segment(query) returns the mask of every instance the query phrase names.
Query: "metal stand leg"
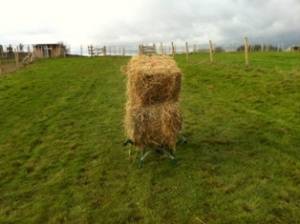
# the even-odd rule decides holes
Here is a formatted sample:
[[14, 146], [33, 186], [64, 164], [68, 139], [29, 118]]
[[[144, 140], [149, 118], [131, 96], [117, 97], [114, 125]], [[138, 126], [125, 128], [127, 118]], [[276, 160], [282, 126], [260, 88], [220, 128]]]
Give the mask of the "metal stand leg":
[[166, 149], [162, 149], [165, 154], [172, 160], [176, 159], [175, 158], [175, 156], [167, 150]]
[[129, 144], [134, 145], [134, 143], [131, 139], [127, 139], [123, 144], [123, 146], [127, 146]]
[[151, 150], [148, 150], [146, 153], [144, 148], [141, 152], [141, 157], [139, 161], [139, 168], [142, 168], [144, 163], [145, 158], [150, 154]]
[[[139, 168], [141, 168], [143, 167], [145, 158], [152, 152], [156, 152], [160, 154], [164, 154], [167, 155], [168, 158], [171, 159], [171, 163], [174, 165], [178, 164], [177, 163], [176, 156], [175, 158], [174, 151], [176, 151], [171, 149], [167, 146], [161, 145], [161, 146], [155, 149], [153, 148], [144, 148], [140, 151], [141, 153], [141, 155], [139, 161]], [[128, 139], [122, 144], [125, 146], [129, 145], [129, 144], [134, 146], [134, 142], [130, 139]], [[186, 144], [187, 142], [186, 138], [185, 137], [181, 137], [181, 139], [179, 139], [177, 143]], [[131, 160], [131, 148], [130, 148], [128, 154], [129, 152], [128, 158], [129, 156], [129, 160]]]
[[177, 163], [177, 161], [175, 155], [174, 156], [173, 151], [169, 151], [163, 148], [162, 149], [162, 150], [168, 157], [169, 158], [171, 159], [171, 163], [174, 165], [178, 164]]
[[181, 136], [179, 140], [178, 138], [177, 144], [187, 144], [187, 139], [183, 136]]

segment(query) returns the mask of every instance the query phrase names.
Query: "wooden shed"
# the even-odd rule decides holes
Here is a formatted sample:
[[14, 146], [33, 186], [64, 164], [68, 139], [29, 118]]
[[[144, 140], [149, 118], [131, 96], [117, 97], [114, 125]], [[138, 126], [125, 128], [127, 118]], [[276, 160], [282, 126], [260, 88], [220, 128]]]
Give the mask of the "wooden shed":
[[66, 54], [66, 47], [64, 44], [60, 43], [57, 43], [53, 44], [39, 44], [33, 45], [33, 53], [34, 57], [39, 58], [49, 58], [64, 57]]
[[286, 49], [286, 51], [293, 52], [300, 52], [300, 45], [294, 45]]
[[294, 52], [300, 52], [300, 45], [295, 45], [291, 47], [291, 51]]

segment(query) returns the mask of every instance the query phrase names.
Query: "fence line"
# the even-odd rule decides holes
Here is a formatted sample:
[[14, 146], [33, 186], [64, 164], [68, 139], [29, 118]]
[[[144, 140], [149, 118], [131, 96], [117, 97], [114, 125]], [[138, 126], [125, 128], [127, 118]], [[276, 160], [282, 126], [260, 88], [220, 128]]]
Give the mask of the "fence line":
[[[247, 67], [250, 63], [250, 56], [251, 52], [266, 52], [273, 51], [271, 52], [292, 51], [300, 51], [300, 45], [285, 46], [281, 43], [273, 44], [268, 44], [261, 42], [257, 43], [257, 42], [250, 43], [248, 38], [244, 38], [243, 43], [234, 43], [223, 45], [217, 45], [211, 40], [209, 40], [208, 44], [201, 44], [193, 42], [187, 42], [179, 44], [174, 42], [168, 42], [152, 43], [144, 46], [150, 46], [154, 48], [156, 53], [164, 55], [169, 55], [174, 57], [178, 54], [185, 54], [187, 63], [189, 60], [189, 55], [203, 52], [208, 53], [208, 58], [211, 64], [214, 62], [214, 54], [221, 52], [244, 52], [245, 56], [245, 64]], [[69, 51], [68, 55], [87, 56], [95, 57], [96, 56], [129, 56], [138, 55], [140, 50], [138, 45], [107, 45], [103, 46], [93, 45], [81, 45], [76, 48], [68, 47]], [[33, 59], [27, 57], [32, 53], [33, 49], [32, 45], [8, 45], [4, 46], [0, 44], [0, 74], [15, 70], [23, 66], [23, 61], [26, 57], [30, 63]]]
[[[185, 45], [177, 45], [173, 42], [167, 43], [159, 42], [157, 49], [156, 44], [152, 43], [147, 45], [140, 44], [138, 48], [134, 47], [126, 47], [126, 52], [124, 46], [118, 48], [123, 50], [118, 51], [116, 46], [111, 46], [95, 47], [95, 49], [104, 49], [108, 48], [109, 50], [107, 56], [130, 56], [140, 54], [153, 54], [155, 53], [163, 55], [169, 55], [173, 57], [177, 54], [185, 54], [186, 58], [186, 62], [189, 62], [189, 55], [202, 52], [208, 53], [208, 58], [211, 64], [214, 62], [214, 54], [221, 52], [244, 52], [245, 65], [249, 67], [250, 61], [250, 57], [249, 59], [250, 52], [263, 52], [270, 51], [274, 52], [289, 51], [295, 50], [300, 51], [300, 47], [292, 47], [287, 49], [281, 44], [274, 45], [270, 44], [260, 43], [256, 43], [250, 44], [249, 39], [245, 36], [243, 43], [239, 44], [233, 44], [225, 46], [219, 45], [221, 46], [216, 45], [209, 39], [208, 45], [185, 42]], [[105, 56], [104, 50], [100, 50], [98, 54], [89, 53], [88, 56]]]
[[28, 63], [33, 59], [28, 56], [32, 54], [31, 49], [32, 49], [30, 45], [28, 45], [26, 49], [24, 45], [20, 45], [14, 46], [10, 45], [6, 46], [0, 45], [0, 75], [6, 73], [14, 71], [24, 66]]

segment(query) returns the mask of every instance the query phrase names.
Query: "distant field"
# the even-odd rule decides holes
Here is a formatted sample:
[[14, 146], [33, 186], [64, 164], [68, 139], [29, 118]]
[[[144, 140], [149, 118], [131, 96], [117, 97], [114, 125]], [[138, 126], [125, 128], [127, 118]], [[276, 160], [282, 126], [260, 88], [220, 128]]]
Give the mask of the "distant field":
[[152, 154], [145, 162], [145, 167], [139, 170], [136, 163], [128, 160], [128, 151], [121, 145], [125, 138], [122, 125], [125, 99], [125, 76], [120, 73], [120, 67], [128, 62], [129, 57], [71, 58], [40, 61], [14, 73], [0, 76], [0, 223], [197, 223], [201, 224], [208, 223], [300, 223], [300, 53], [262, 53], [250, 54], [251, 67], [245, 68], [242, 53], [226, 53], [215, 56], [216, 64], [208, 64], [208, 54], [191, 55], [189, 65], [185, 60], [185, 55], [176, 56], [177, 63], [184, 73], [181, 102], [184, 119], [183, 135], [187, 137], [188, 144], [177, 147], [178, 165], [174, 166], [166, 159]]

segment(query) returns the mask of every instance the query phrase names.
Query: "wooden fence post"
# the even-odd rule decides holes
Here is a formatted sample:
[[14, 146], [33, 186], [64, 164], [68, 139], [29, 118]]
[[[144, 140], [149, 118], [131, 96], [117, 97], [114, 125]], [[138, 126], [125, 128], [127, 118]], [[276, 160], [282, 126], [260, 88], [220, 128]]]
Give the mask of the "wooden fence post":
[[1, 67], [3, 54], [3, 49], [1, 46], [0, 53], [0, 76], [2, 73], [2, 65]]
[[186, 49], [186, 60], [188, 63], [189, 55], [189, 49], [188, 42], [185, 43], [185, 49], [186, 47], [185, 51]]
[[139, 45], [139, 55], [143, 55], [144, 54], [142, 45]]
[[[2, 61], [1, 60], [3, 59], [0, 58], [0, 76], [2, 73], [2, 65], [1, 67]], [[0, 54], [0, 56], [1, 56], [1, 55]]]
[[163, 43], [161, 41], [160, 44], [160, 54], [163, 55], [164, 53], [163, 47]]
[[124, 46], [122, 49], [122, 55], [125, 56], [126, 55], [125, 48]]
[[174, 44], [175, 43], [171, 42], [172, 54], [173, 57], [175, 57], [175, 51]]
[[107, 49], [105, 45], [103, 48], [103, 54], [105, 57], [107, 53], [106, 49]]
[[195, 43], [194, 45], [193, 43], [193, 53], [196, 53], [197, 48]]
[[249, 42], [247, 37], [244, 38], [244, 43], [245, 57], [245, 65], [248, 66], [249, 64], [249, 57], [248, 53], [249, 49]]
[[93, 45], [89, 45], [91, 46], [88, 46], [88, 52], [92, 58], [95, 54]]
[[153, 42], [153, 47], [155, 54], [157, 53], [156, 46], [155, 42], [154, 44]]
[[213, 45], [211, 40], [209, 40], [209, 50], [210, 58], [210, 62], [213, 63]]
[[18, 47], [15, 49], [15, 60], [16, 66], [18, 69], [19, 65], [19, 60]]

